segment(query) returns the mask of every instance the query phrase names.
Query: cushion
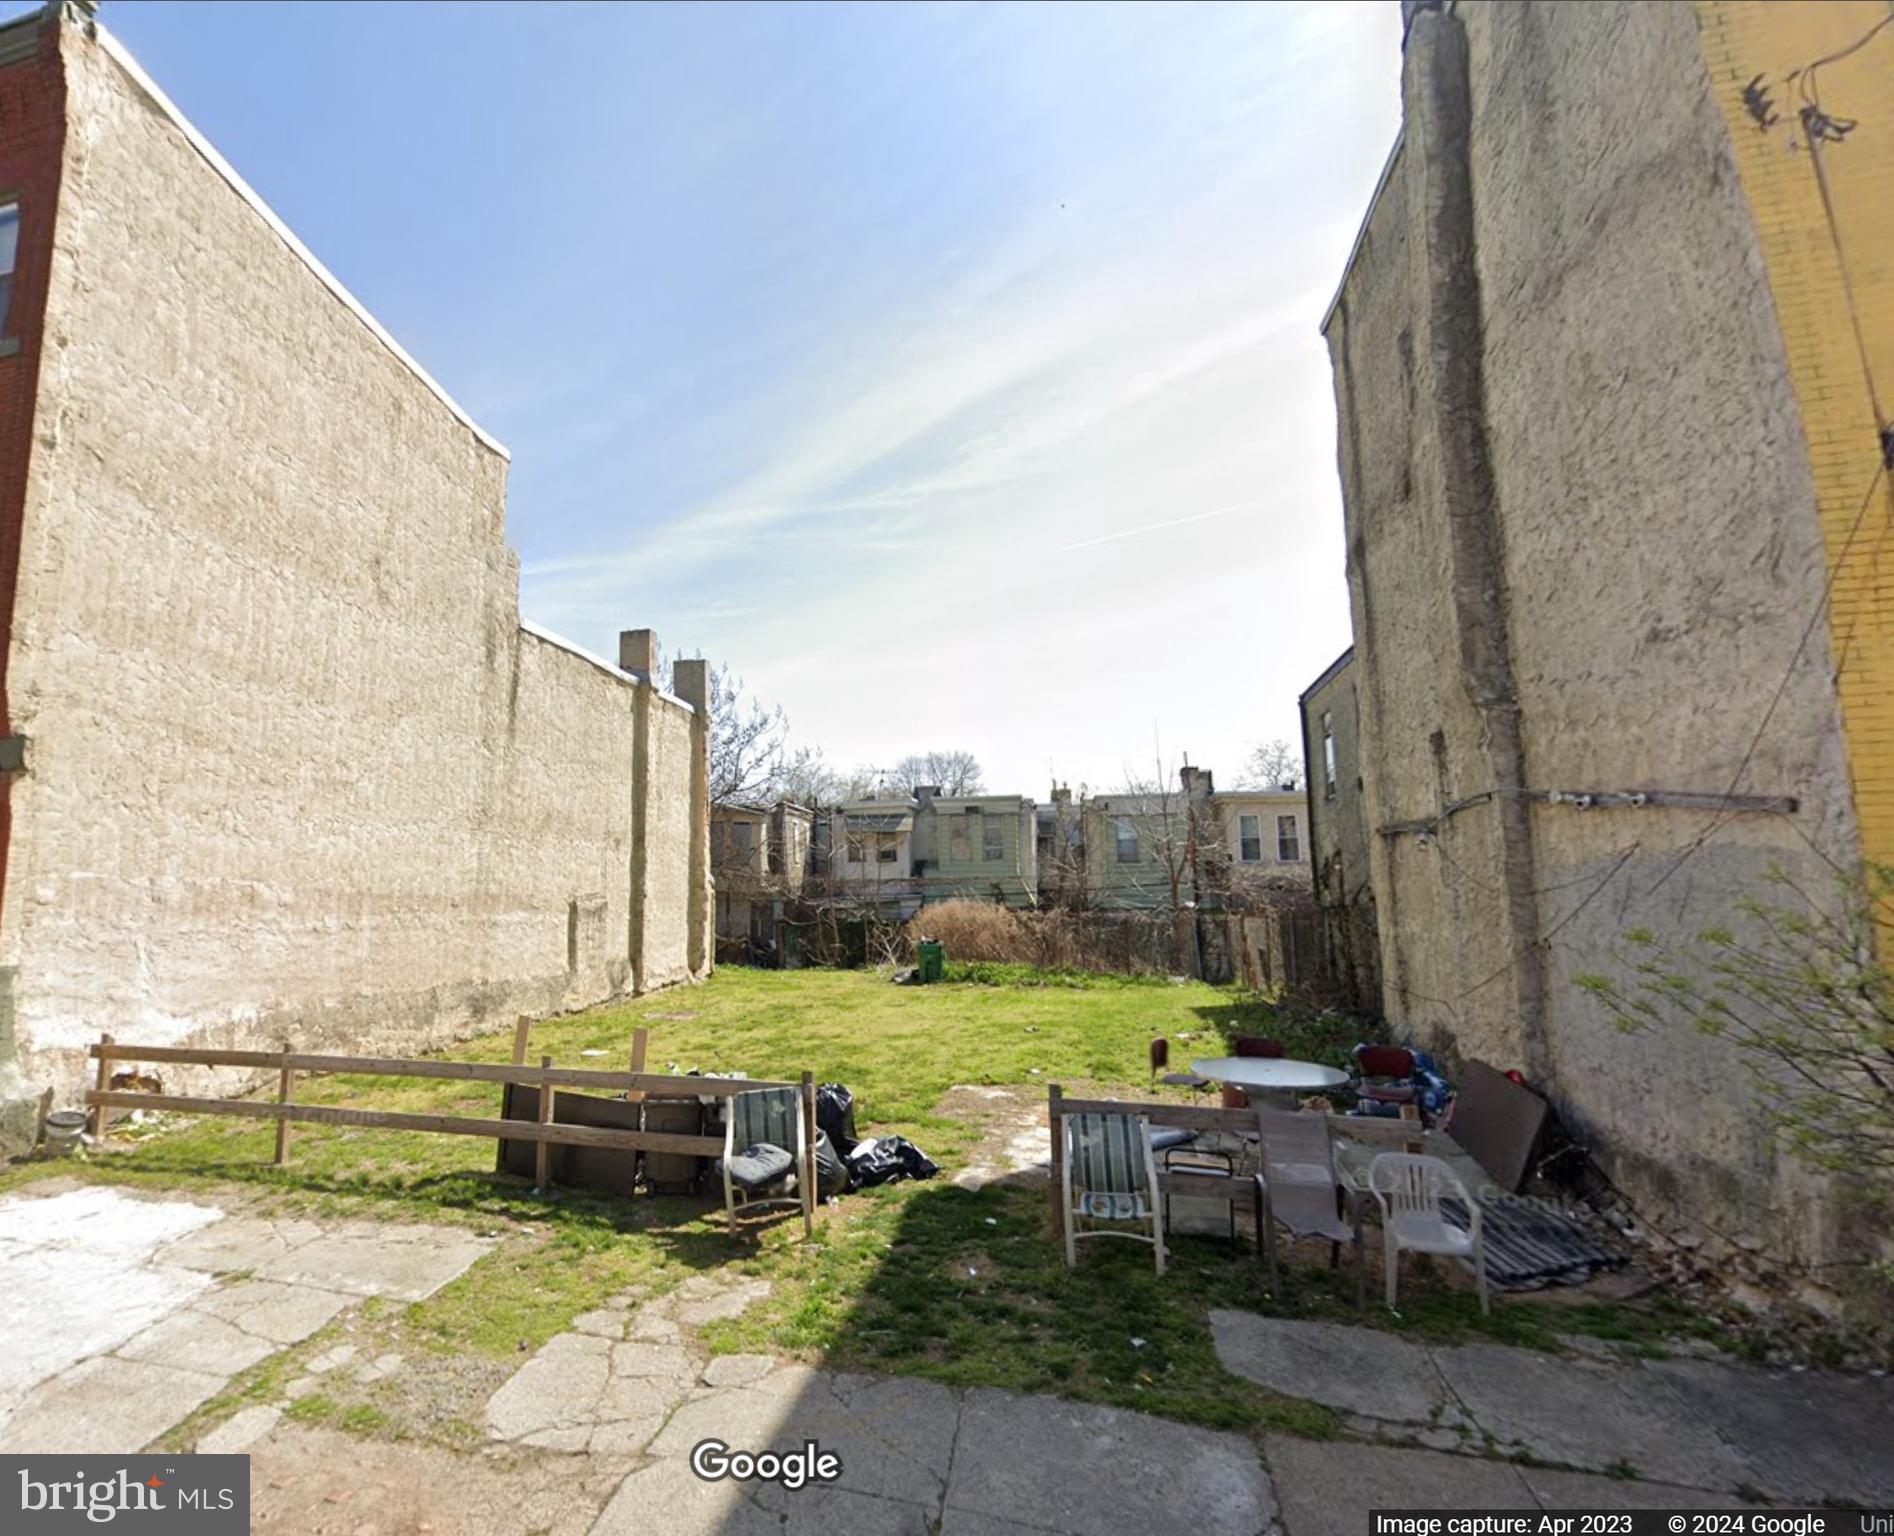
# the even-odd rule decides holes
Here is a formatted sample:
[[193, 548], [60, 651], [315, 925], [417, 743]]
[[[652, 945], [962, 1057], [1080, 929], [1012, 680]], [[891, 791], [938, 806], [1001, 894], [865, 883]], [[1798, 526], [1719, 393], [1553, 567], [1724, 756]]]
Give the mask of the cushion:
[[[752, 1191], [774, 1184], [785, 1178], [793, 1169], [794, 1159], [789, 1151], [769, 1143], [756, 1143], [727, 1158], [727, 1170], [732, 1182], [743, 1189]], [[720, 1171], [726, 1160], [719, 1159]]]
[[1099, 1191], [1083, 1193], [1080, 1200], [1080, 1211], [1087, 1217], [1104, 1220], [1141, 1220], [1149, 1218], [1150, 1213], [1142, 1194], [1117, 1194]]
[[1154, 1152], [1161, 1152], [1168, 1149], [1184, 1145], [1194, 1140], [1196, 1133], [1186, 1128], [1178, 1127], [1154, 1127], [1150, 1133], [1149, 1140]]

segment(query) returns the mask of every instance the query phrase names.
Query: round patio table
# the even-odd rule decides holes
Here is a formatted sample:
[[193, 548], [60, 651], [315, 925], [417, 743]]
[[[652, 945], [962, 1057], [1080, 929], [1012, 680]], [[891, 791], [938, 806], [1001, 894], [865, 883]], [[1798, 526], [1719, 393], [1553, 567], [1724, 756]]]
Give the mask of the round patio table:
[[1191, 1063], [1193, 1071], [1200, 1076], [1239, 1087], [1278, 1091], [1315, 1091], [1341, 1086], [1349, 1081], [1349, 1074], [1338, 1069], [1304, 1061], [1280, 1058], [1224, 1057], [1195, 1060]]

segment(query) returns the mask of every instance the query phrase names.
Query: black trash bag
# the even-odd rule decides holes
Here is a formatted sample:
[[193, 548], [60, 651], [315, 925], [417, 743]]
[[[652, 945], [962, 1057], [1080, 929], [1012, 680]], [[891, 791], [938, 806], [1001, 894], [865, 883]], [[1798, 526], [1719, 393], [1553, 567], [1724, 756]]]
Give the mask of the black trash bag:
[[827, 1134], [835, 1149], [845, 1158], [851, 1155], [859, 1141], [854, 1118], [854, 1100], [851, 1092], [843, 1085], [830, 1083], [821, 1085], [817, 1092], [816, 1118], [819, 1129]]
[[848, 1159], [856, 1187], [868, 1187], [893, 1182], [905, 1177], [927, 1179], [938, 1173], [938, 1166], [917, 1147], [903, 1138], [897, 1136], [880, 1138], [860, 1143]]
[[825, 1200], [834, 1200], [848, 1191], [852, 1183], [850, 1166], [836, 1151], [826, 1131], [818, 1129], [814, 1147], [815, 1172], [818, 1198]]

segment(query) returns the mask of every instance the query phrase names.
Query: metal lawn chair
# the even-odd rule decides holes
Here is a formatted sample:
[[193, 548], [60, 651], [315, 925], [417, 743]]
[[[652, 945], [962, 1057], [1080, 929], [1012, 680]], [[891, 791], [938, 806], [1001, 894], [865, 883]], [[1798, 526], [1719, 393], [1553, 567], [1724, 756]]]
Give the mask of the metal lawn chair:
[[718, 1165], [723, 1181], [729, 1231], [736, 1233], [738, 1211], [775, 1206], [806, 1207], [813, 1193], [802, 1188], [807, 1152], [801, 1097], [795, 1086], [745, 1091], [729, 1098], [725, 1124], [724, 1153]]
[[[1262, 1168], [1256, 1177], [1261, 1191], [1261, 1241], [1264, 1245], [1271, 1293], [1279, 1289], [1275, 1228], [1280, 1223], [1293, 1237], [1318, 1236], [1331, 1242], [1331, 1267], [1338, 1267], [1341, 1243], [1352, 1242], [1356, 1252], [1358, 1308], [1365, 1311], [1365, 1267], [1362, 1261], [1359, 1193], [1339, 1179], [1334, 1163], [1328, 1114], [1264, 1109], [1258, 1111], [1262, 1145]], [[1345, 1221], [1338, 1212], [1337, 1190], [1346, 1192], [1350, 1218]]]
[[[1067, 1267], [1076, 1266], [1076, 1243], [1083, 1238], [1114, 1236], [1152, 1244], [1158, 1274], [1165, 1272], [1166, 1254], [1163, 1227], [1163, 1199], [1146, 1122], [1140, 1118], [1119, 1114], [1085, 1113], [1064, 1116], [1063, 1192]], [[1095, 1230], [1080, 1230], [1081, 1220], [1108, 1224]]]
[[[1437, 1158], [1418, 1154], [1389, 1152], [1376, 1155], [1368, 1170], [1368, 1184], [1381, 1208], [1385, 1249], [1386, 1301], [1390, 1311], [1396, 1308], [1400, 1250], [1446, 1254], [1469, 1261], [1474, 1269], [1482, 1313], [1491, 1312], [1484, 1258], [1481, 1208], [1449, 1165]], [[1445, 1199], [1455, 1199], [1468, 1215], [1465, 1229], [1449, 1222], [1442, 1206]]]

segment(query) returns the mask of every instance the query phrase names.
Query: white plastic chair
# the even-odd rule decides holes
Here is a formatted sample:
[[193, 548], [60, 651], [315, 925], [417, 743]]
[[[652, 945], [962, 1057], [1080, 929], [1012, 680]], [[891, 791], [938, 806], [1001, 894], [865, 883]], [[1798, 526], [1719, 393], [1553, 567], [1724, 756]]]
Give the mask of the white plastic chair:
[[[1396, 1309], [1400, 1251], [1404, 1249], [1452, 1256], [1470, 1261], [1475, 1272], [1482, 1313], [1491, 1313], [1484, 1263], [1481, 1209], [1449, 1165], [1436, 1157], [1389, 1152], [1376, 1155], [1368, 1169], [1368, 1184], [1381, 1209], [1385, 1251], [1386, 1304], [1391, 1311]], [[1469, 1214], [1465, 1230], [1449, 1222], [1441, 1205], [1444, 1198], [1456, 1199]]]

